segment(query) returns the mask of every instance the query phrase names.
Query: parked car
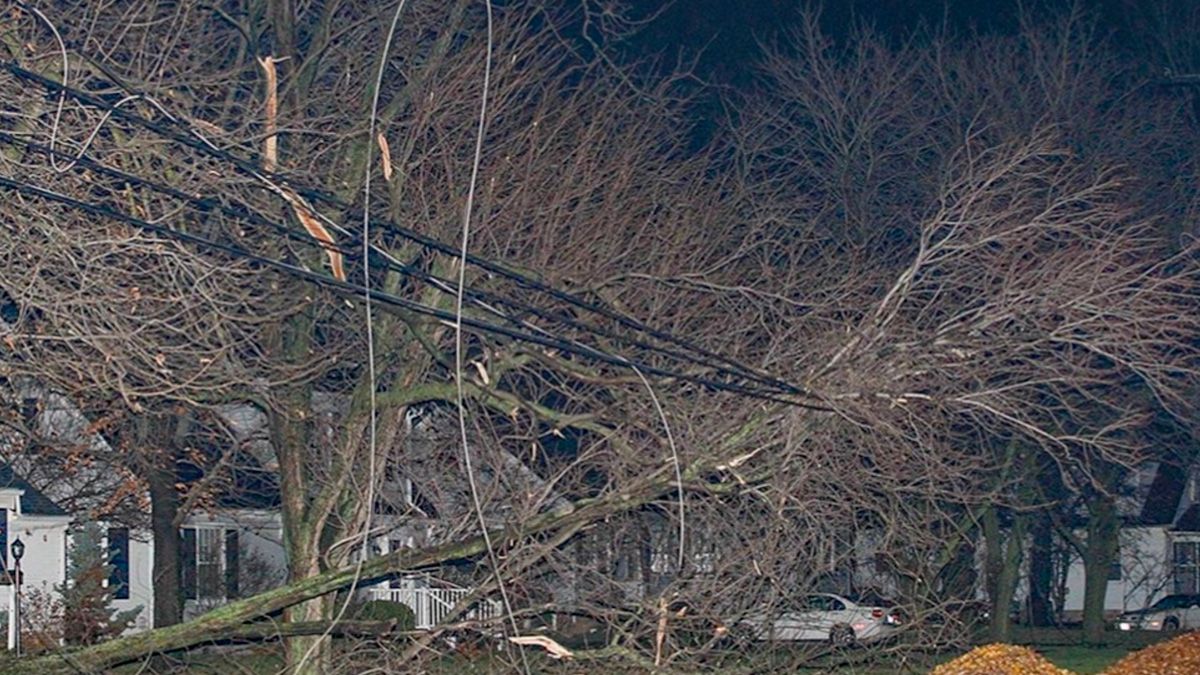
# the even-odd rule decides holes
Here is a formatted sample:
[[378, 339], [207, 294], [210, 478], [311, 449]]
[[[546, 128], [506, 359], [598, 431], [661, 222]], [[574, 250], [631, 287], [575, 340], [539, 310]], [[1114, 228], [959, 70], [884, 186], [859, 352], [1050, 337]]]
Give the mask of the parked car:
[[1200, 628], [1200, 595], [1192, 594], [1176, 594], [1166, 596], [1147, 608], [1122, 614], [1117, 619], [1116, 626], [1119, 630], [1126, 631], [1136, 630], [1167, 631], [1188, 630]]
[[748, 617], [742, 620], [741, 625], [751, 631], [755, 639], [785, 641], [826, 641], [836, 645], [845, 645], [882, 639], [894, 635], [901, 623], [899, 612], [893, 607], [861, 605], [843, 596], [823, 593], [804, 596], [773, 613]]

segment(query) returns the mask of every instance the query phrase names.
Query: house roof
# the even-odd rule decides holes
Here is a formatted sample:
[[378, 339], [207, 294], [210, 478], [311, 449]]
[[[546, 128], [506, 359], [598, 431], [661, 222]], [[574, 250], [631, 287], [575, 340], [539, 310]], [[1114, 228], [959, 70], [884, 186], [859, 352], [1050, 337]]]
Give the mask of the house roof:
[[[214, 496], [218, 507], [236, 509], [277, 510], [281, 504], [278, 481], [272, 473], [263, 469], [252, 456], [233, 448], [234, 457], [227, 467], [230, 475], [218, 483], [218, 490]], [[176, 467], [178, 481], [188, 484], [201, 480], [205, 474], [203, 468], [187, 462], [180, 462]]]
[[21, 502], [21, 510], [24, 514], [50, 516], [67, 516], [67, 512], [55, 502], [34, 487], [22, 477], [14, 472], [8, 464], [0, 464], [0, 488], [17, 489], [24, 491], [20, 498]]
[[1176, 522], [1173, 530], [1180, 532], [1200, 532], [1200, 503], [1196, 503], [1191, 505], [1181, 516]]
[[1187, 472], [1177, 464], [1168, 462], [1160, 462], [1153, 480], [1145, 496], [1138, 522], [1144, 525], [1169, 525], [1173, 522], [1186, 486]]

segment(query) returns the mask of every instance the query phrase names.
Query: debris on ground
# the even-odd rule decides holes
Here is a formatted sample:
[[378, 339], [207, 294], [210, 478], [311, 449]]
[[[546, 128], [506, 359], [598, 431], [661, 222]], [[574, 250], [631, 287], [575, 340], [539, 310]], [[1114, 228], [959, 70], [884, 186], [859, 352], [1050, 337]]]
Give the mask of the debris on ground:
[[1030, 648], [999, 643], [995, 643], [976, 648], [949, 662], [935, 668], [930, 675], [1073, 675], [1071, 671], [1058, 667]]
[[1200, 632], [1191, 632], [1131, 653], [1103, 671], [1102, 675], [1195, 675], [1200, 672]]

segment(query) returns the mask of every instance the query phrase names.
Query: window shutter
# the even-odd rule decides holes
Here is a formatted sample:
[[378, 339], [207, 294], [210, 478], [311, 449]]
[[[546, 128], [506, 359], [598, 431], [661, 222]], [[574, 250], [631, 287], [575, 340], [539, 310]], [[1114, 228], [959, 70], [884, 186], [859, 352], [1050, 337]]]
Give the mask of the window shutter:
[[239, 568], [240, 556], [238, 531], [234, 529], [225, 530], [224, 538], [225, 542], [225, 593], [227, 599], [237, 598], [239, 593]]
[[180, 534], [181, 538], [180, 551], [181, 588], [184, 598], [190, 600], [197, 600], [197, 581], [196, 558], [197, 553], [196, 530], [192, 528], [183, 528]]
[[0, 565], [4, 570], [8, 570], [8, 510], [0, 508]]

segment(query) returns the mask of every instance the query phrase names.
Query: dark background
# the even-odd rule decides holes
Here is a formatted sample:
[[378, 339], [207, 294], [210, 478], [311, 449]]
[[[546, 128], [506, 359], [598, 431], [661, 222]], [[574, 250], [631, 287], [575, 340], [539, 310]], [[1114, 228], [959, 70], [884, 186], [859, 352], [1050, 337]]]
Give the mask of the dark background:
[[[825, 33], [838, 40], [851, 34], [855, 26], [867, 25], [896, 40], [918, 39], [943, 30], [953, 34], [1009, 34], [1018, 30], [1022, 9], [1030, 20], [1038, 22], [1074, 7], [1096, 18], [1100, 31], [1118, 42], [1132, 44], [1131, 35], [1144, 23], [1148, 5], [1140, 0], [832, 0], [822, 3], [800, 0], [678, 0], [670, 4], [659, 0], [629, 0], [634, 16], [647, 17], [661, 10], [659, 16], [619, 46], [627, 57], [659, 55], [672, 65], [678, 55], [700, 55], [695, 73], [712, 84], [741, 85], [751, 80], [761, 41], [771, 41], [795, 26], [805, 9], [819, 9]], [[1200, 0], [1166, 0], [1180, 7], [1200, 12]]]

